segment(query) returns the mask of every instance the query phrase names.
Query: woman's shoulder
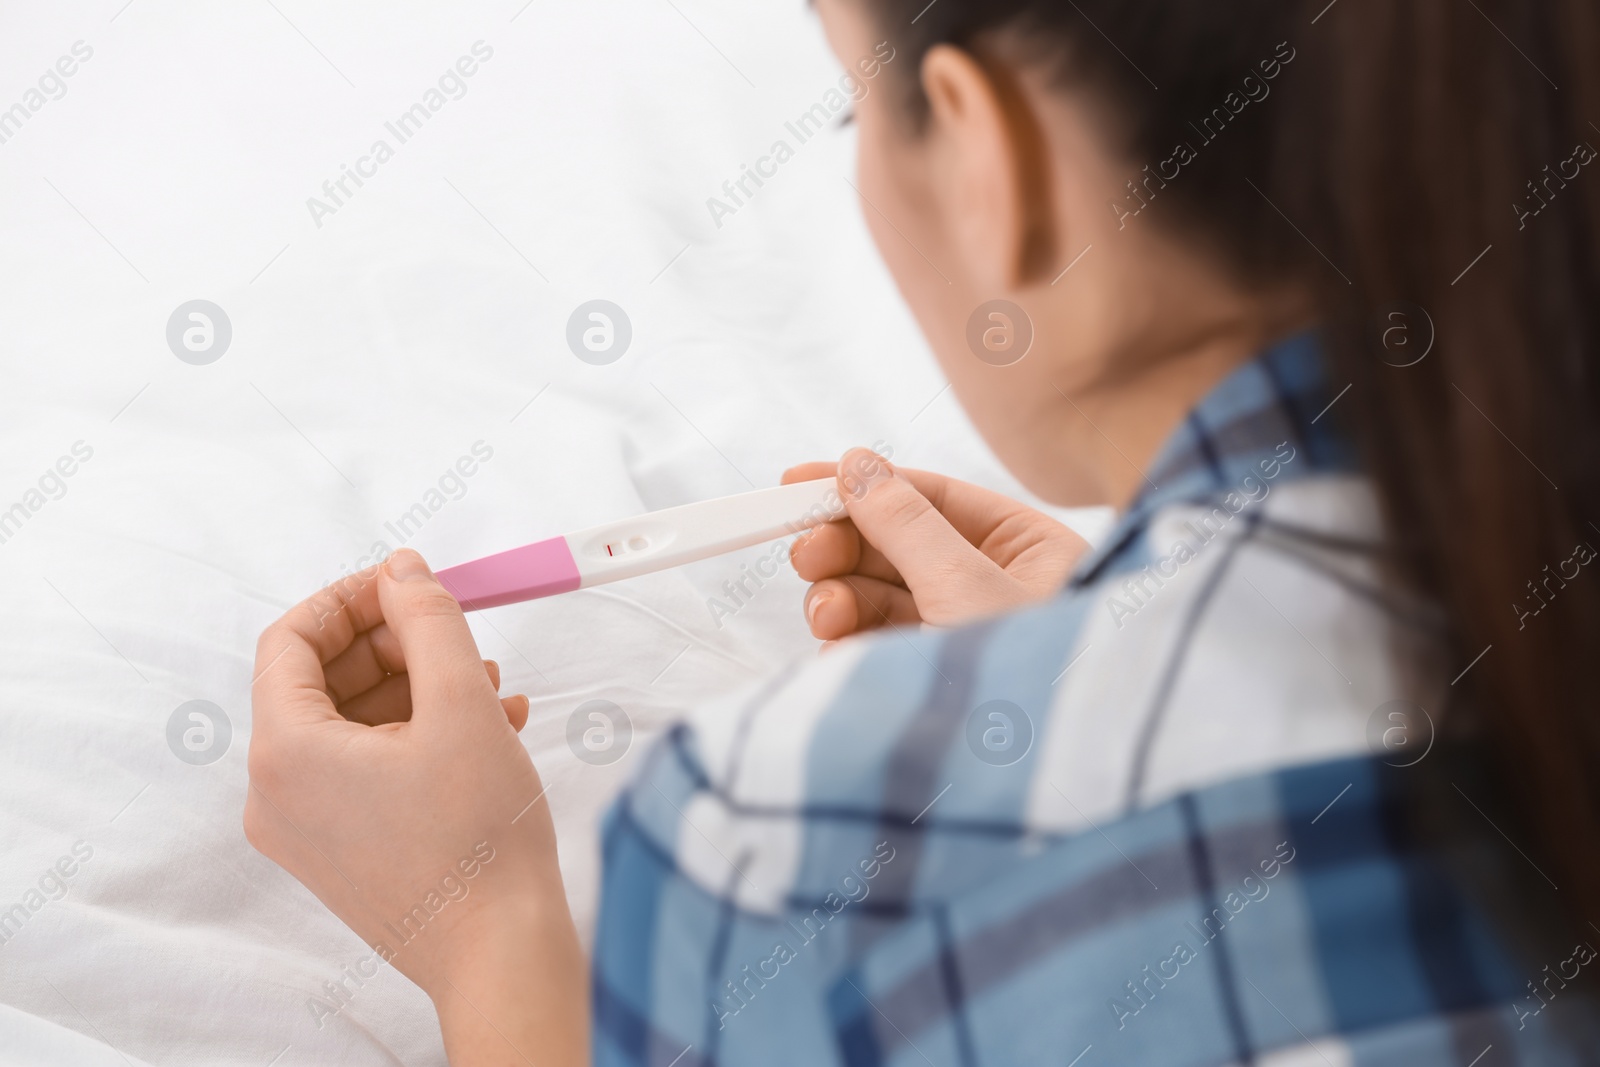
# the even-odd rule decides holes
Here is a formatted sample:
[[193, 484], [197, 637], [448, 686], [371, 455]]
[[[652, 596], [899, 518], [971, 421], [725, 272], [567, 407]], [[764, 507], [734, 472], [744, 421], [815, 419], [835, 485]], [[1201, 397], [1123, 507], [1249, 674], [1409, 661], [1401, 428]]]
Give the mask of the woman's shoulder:
[[[1592, 949], [1540, 936], [1530, 956], [1513, 951], [1510, 936], [1529, 932], [1525, 914], [1505, 926], [1494, 899], [1528, 900], [1503, 837], [1466, 806], [1447, 861], [1513, 889], [1475, 898], [1449, 878], [1441, 849], [1418, 831], [1426, 805], [1463, 796], [1498, 813], [1500, 807], [1476, 760], [1441, 747], [1417, 767], [1364, 755], [1301, 764], [1186, 789], [1126, 813], [1091, 817], [1074, 798], [1079, 783], [1032, 767], [1040, 749], [1003, 713], [968, 730], [961, 700], [941, 719], [933, 683], [903, 692], [886, 683], [924, 654], [942, 671], [962, 662], [944, 643], [912, 634], [892, 653], [885, 637], [846, 647], [752, 695], [723, 722], [673, 731], [607, 827], [606, 902], [595, 956], [599, 1039], [638, 1052], [632, 1063], [709, 1040], [727, 1062], [818, 1063], [917, 1061], [916, 1051], [964, 1039], [1009, 1063], [1071, 1057], [1088, 1044], [1156, 1065], [1335, 1050], [1355, 1062], [1442, 1062], [1457, 1039], [1516, 1049], [1520, 1062], [1574, 1063], [1567, 1025], [1595, 1030], [1593, 1002], [1564, 998], [1553, 1015], [1522, 985], [1548, 956], [1567, 980], [1595, 957]], [[817, 703], [871, 715], [871, 703], [853, 703], [875, 687], [907, 729], [862, 734], [855, 749], [807, 750]], [[1018, 808], [1017, 782], [1043, 774], [1068, 817], [1051, 824]], [[841, 776], [874, 772], [878, 792], [828, 793], [815, 788], [817, 760], [839, 761]], [[992, 637], [1023, 621], [1019, 615], [987, 624]], [[782, 728], [797, 744], [782, 767]], [[1007, 743], [1027, 750], [1007, 763]], [[772, 713], [772, 734], [756, 725]]]
[[971, 832], [919, 884], [922, 892], [957, 893], [979, 876], [985, 843], [1074, 832], [1210, 783], [1278, 767], [1367, 753], [1373, 717], [1397, 700], [1420, 710], [1417, 725], [1434, 721], [1444, 682], [1431, 615], [1384, 592], [1369, 491], [1357, 478], [1292, 483], [1230, 515], [1227, 503], [1184, 502], [1160, 509], [1109, 559], [1098, 560], [1057, 596], [1023, 610], [949, 629], [888, 629], [844, 643], [809, 662], [797, 663], [732, 699], [706, 707], [665, 739], [629, 796], [699, 884], [721, 886], [738, 856], [767, 876], [736, 879], [744, 902], [770, 909], [835, 877], [842, 853], [871, 855], [873, 827], [933, 822]]

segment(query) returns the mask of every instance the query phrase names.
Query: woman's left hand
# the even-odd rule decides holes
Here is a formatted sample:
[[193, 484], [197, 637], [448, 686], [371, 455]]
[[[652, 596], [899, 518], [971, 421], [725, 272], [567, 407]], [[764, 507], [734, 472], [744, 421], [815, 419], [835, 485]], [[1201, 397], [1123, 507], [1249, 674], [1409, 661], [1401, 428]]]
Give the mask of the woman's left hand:
[[375, 950], [433, 997], [453, 1063], [529, 1059], [542, 1064], [587, 1063], [587, 978], [560, 877], [553, 826], [538, 774], [516, 733], [528, 716], [527, 698], [497, 696], [498, 668], [482, 660], [460, 607], [415, 552], [400, 550], [385, 565], [353, 576], [300, 604], [266, 630], [258, 644], [244, 832], [252, 845], [294, 875]]

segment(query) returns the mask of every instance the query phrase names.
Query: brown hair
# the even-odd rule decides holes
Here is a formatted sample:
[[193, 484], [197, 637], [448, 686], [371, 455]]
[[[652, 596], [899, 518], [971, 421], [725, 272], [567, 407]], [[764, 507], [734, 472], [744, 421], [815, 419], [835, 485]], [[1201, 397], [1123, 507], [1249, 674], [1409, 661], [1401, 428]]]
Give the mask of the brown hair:
[[[1472, 731], [1484, 741], [1521, 816], [1514, 837], [1560, 885], [1573, 917], [1600, 911], [1600, 726], [1593, 709], [1591, 663], [1600, 663], [1600, 573], [1569, 573], [1600, 545], [1594, 505], [1600, 480], [1600, 389], [1595, 376], [1600, 317], [1600, 167], [1587, 168], [1600, 142], [1600, 12], [1590, 0], [1309, 0], [937, 0], [866, 0], [879, 29], [908, 59], [895, 69], [915, 72], [927, 50], [939, 42], [1046, 66], [1064, 88], [1084, 89], [1107, 105], [1107, 127], [1133, 162], [1128, 209], [1148, 202], [1150, 219], [1207, 244], [1247, 282], [1293, 278], [1315, 295], [1336, 388], [1352, 383], [1337, 409], [1381, 495], [1399, 578], [1446, 609], [1457, 671], [1443, 732]], [[1402, 355], [1382, 342], [1397, 303], [1409, 304], [1412, 347]], [[927, 115], [919, 87], [901, 76], [913, 123]], [[1194, 149], [1174, 176], [1174, 146]]]

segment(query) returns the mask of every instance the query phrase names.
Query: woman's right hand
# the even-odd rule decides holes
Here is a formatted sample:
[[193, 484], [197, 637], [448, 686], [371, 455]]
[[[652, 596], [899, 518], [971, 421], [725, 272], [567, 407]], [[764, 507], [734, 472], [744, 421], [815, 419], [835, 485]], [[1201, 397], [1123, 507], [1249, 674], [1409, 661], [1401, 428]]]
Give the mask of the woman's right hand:
[[790, 558], [799, 576], [812, 583], [805, 600], [805, 613], [813, 635], [827, 642], [886, 625], [925, 623], [947, 627], [1047, 598], [1057, 591], [1090, 546], [1068, 527], [1034, 508], [977, 486], [924, 471], [898, 469], [868, 449], [853, 449], [838, 463], [806, 463], [784, 472], [784, 484], [836, 475], [849, 518], [821, 526], [795, 541]]

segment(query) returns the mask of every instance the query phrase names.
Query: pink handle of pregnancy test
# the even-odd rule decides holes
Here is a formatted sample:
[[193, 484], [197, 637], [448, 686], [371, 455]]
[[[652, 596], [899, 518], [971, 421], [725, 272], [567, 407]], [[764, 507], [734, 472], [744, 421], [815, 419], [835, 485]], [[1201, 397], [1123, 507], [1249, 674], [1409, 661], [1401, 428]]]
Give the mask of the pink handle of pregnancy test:
[[582, 579], [565, 537], [556, 537], [499, 553], [437, 572], [438, 579], [468, 612], [578, 590]]

